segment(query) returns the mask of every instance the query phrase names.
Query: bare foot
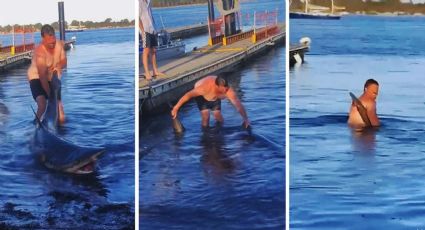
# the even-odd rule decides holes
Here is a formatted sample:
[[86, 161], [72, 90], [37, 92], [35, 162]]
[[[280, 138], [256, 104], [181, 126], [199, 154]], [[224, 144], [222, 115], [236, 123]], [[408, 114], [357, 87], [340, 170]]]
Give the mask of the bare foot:
[[146, 80], [148, 81], [152, 79], [152, 76], [150, 72], [145, 72], [145, 74], [144, 75]]
[[161, 77], [166, 76], [164, 73], [160, 72], [155, 72], [154, 75], [156, 77]]

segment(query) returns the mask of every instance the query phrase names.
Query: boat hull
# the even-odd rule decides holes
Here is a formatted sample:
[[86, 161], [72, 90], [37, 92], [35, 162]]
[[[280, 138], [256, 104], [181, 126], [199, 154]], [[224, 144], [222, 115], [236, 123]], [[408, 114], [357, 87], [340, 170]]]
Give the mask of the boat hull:
[[338, 20], [342, 17], [338, 15], [324, 14], [314, 14], [304, 13], [290, 12], [289, 17], [291, 19], [316, 19], [333, 20]]

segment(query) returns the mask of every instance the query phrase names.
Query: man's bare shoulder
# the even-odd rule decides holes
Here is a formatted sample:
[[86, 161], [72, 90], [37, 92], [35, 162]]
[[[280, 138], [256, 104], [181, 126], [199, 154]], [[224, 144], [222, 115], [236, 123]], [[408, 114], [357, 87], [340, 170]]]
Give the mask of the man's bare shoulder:
[[209, 87], [209, 86], [204, 80], [203, 82], [199, 82], [201, 83], [196, 85], [195, 86], [193, 90], [200, 94], [205, 94]]
[[65, 42], [62, 40], [57, 40], [57, 45], [59, 45], [63, 48], [65, 46]]
[[359, 99], [366, 108], [374, 108], [376, 105], [376, 101], [373, 100], [365, 97], [363, 97], [359, 98]]
[[41, 46], [43, 45], [38, 45], [34, 50], [34, 55], [38, 57], [45, 57], [46, 55], [46, 53], [43, 47]]

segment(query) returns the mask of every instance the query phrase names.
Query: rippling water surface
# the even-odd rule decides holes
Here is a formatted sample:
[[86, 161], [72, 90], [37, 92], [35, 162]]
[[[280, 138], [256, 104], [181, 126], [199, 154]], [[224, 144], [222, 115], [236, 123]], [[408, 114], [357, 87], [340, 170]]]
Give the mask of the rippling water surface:
[[59, 173], [48, 170], [31, 154], [29, 147], [34, 130], [32, 106], [37, 107], [31, 95], [26, 75], [28, 65], [0, 74], [0, 159], [0, 228], [56, 229], [60, 227], [73, 227], [83, 229], [114, 229], [134, 226], [134, 28], [126, 29], [96, 30], [77, 33], [77, 43], [74, 49], [67, 52], [68, 66], [63, 75], [62, 88], [62, 95], [67, 120], [60, 132], [62, 137], [77, 144], [93, 146], [105, 146], [106, 152], [98, 161], [98, 169], [95, 175], [82, 177]]
[[[313, 40], [310, 55], [306, 55], [306, 64], [290, 70], [291, 93], [290, 128], [291, 153], [290, 168], [290, 207], [291, 229], [420, 229], [425, 227], [424, 216], [425, 210], [424, 169], [425, 151], [423, 150], [425, 129], [423, 89], [425, 85], [423, 79], [423, 67], [425, 62], [422, 38], [425, 31], [424, 17], [388, 17], [348, 16], [339, 21], [291, 20], [291, 38], [294, 42], [303, 36], [309, 36]], [[380, 84], [380, 93], [378, 97], [378, 115], [381, 119], [382, 125], [380, 129], [361, 133], [351, 131], [347, 126], [348, 111], [351, 101], [348, 91], [360, 96], [364, 82], [369, 78], [375, 78]]]
[[[166, 114], [141, 121], [140, 134], [140, 229], [283, 229], [285, 222], [285, 156], [284, 152], [285, 140], [285, 47], [278, 47], [262, 55], [256, 61], [251, 61], [227, 74], [231, 83], [245, 107], [253, 126], [252, 135], [241, 129], [242, 118], [227, 100], [222, 101], [222, 110], [225, 121], [224, 127], [212, 129], [202, 133], [200, 124], [201, 120], [197, 106], [193, 101], [186, 104], [180, 111], [179, 116], [187, 131], [181, 136], [177, 136], [173, 133], [170, 116]], [[280, 4], [280, 1], [267, 1], [275, 3], [272, 8]], [[207, 40], [205, 39], [200, 43], [193, 42], [199, 45], [205, 44]], [[211, 125], [215, 126], [212, 118]]]

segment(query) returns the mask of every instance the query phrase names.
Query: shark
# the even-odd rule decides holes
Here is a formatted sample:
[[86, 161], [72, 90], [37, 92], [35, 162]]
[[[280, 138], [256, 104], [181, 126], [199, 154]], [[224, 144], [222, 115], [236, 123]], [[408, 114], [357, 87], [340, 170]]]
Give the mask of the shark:
[[57, 134], [58, 116], [58, 95], [61, 89], [61, 81], [55, 74], [50, 82], [50, 95], [48, 99], [47, 107], [42, 120], [36, 116], [36, 123], [35, 132], [30, 146], [33, 152], [38, 156], [40, 160], [47, 168], [58, 171], [75, 174], [92, 174], [95, 170], [95, 165], [97, 158], [107, 150], [102, 147], [97, 147], [81, 146], [64, 139]]

